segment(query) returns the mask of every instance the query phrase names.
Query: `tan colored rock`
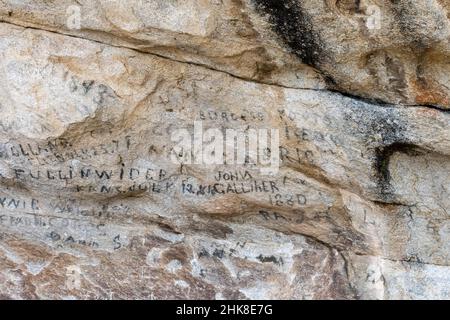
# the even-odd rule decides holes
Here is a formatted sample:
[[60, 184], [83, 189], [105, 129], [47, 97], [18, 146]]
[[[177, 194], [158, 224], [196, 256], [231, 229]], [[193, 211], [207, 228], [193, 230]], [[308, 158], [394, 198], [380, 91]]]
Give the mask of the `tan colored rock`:
[[[328, 30], [322, 29], [331, 16], [350, 15], [356, 8], [349, 2], [323, 2], [338, 9], [329, 12], [311, 0], [304, 9], [309, 31], [323, 35], [320, 44], [334, 60], [308, 60], [304, 54], [292, 54], [274, 25], [274, 11], [267, 17], [262, 6], [237, 1], [209, 2], [137, 2], [118, 6], [112, 1], [83, 1], [82, 29], [74, 31], [65, 28], [65, 11], [72, 2], [62, 2], [49, 10], [49, 4], [35, 1], [0, 1], [0, 14], [7, 23], [0, 23], [0, 110], [0, 298], [32, 298], [207, 299], [449, 299], [449, 197], [450, 117], [447, 111], [423, 106], [405, 106], [415, 99], [407, 85], [405, 99], [370, 77], [364, 78], [368, 68], [353, 68], [354, 59], [345, 60], [342, 51], [347, 47], [362, 55], [368, 45], [346, 45], [342, 23], [330, 22]], [[173, 136], [184, 130], [194, 137], [200, 122], [204, 133], [213, 128], [223, 134], [232, 129], [243, 135], [253, 130], [278, 130], [280, 144], [262, 150], [272, 157], [279, 154], [280, 162], [273, 174], [268, 174], [261, 163], [226, 164], [188, 163], [185, 156], [198, 153], [178, 149], [179, 141]], [[336, 80], [335, 88], [358, 95], [402, 104], [378, 104], [324, 89], [328, 74]], [[264, 61], [274, 69], [260, 77], [258, 65]], [[406, 55], [397, 57], [409, 68], [415, 67]], [[434, 38], [444, 35], [423, 32], [415, 36]], [[435, 2], [416, 10], [436, 10]], [[380, 46], [393, 42], [387, 34]], [[382, 72], [374, 61], [366, 66]], [[390, 76], [380, 74], [380, 79], [389, 82]], [[205, 138], [204, 148], [212, 141]]]
[[449, 109], [449, 86], [447, 61], [449, 53], [448, 41], [450, 29], [447, 13], [449, 6], [448, 2], [435, 0], [424, 2], [405, 0], [388, 3], [378, 0], [350, 1], [344, 0], [310, 1], [286, 0], [282, 1], [260, 0], [190, 1], [147, 1], [135, 0], [125, 2], [114, 0], [41, 2], [37, 1], [17, 1], [1, 0], [0, 5], [0, 19], [15, 24], [45, 29], [95, 40], [119, 46], [123, 46], [227, 72], [246, 79], [296, 88], [327, 88], [382, 102], [411, 105], [426, 105]]
[[392, 1], [370, 0], [356, 1], [348, 0], [306, 1], [290, 0], [277, 2], [264, 0], [254, 0], [260, 12], [267, 14], [275, 29], [286, 45], [292, 49], [304, 61], [320, 70], [321, 74], [328, 77], [330, 87], [357, 96], [393, 103], [412, 105], [429, 105], [449, 109], [449, 90], [448, 69], [450, 22], [447, 17], [450, 4], [446, 1], [414, 1], [408, 0]]
[[[150, 1], [134, 0], [125, 2], [116, 0], [97, 0], [93, 1], [59, 1], [55, 4], [37, 1], [27, 1], [23, 2], [5, 1], [0, 2], [0, 19], [11, 23], [64, 33], [151, 53], [177, 60], [205, 66], [227, 72], [243, 78], [298, 88], [324, 88], [325, 84], [321, 75], [311, 68], [303, 64], [286, 49], [278, 45], [274, 35], [269, 38], [267, 34], [272, 34], [269, 27], [262, 31], [255, 30], [254, 23], [268, 25], [263, 19], [252, 11], [248, 11], [246, 3], [234, 0], [218, 1]], [[79, 25], [76, 23], [79, 16]]]

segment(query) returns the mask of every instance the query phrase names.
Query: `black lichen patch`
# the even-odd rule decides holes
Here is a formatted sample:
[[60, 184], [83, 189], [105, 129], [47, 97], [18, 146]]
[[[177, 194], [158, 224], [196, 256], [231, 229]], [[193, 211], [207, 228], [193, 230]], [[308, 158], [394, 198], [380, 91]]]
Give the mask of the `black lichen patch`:
[[342, 130], [347, 131], [348, 134], [353, 135], [365, 142], [366, 150], [361, 153], [364, 158], [369, 158], [372, 162], [372, 177], [376, 183], [376, 187], [375, 192], [379, 202], [386, 203], [396, 203], [395, 191], [391, 183], [391, 178], [389, 167], [392, 155], [399, 152], [413, 156], [424, 153], [426, 151], [410, 141], [409, 125], [404, 111], [392, 105], [367, 103], [355, 103], [353, 102], [347, 105], [349, 109], [342, 112], [345, 125]]
[[390, 145], [381, 148], [377, 148], [375, 152], [376, 156], [374, 164], [378, 177], [378, 185], [380, 190], [380, 194], [386, 202], [394, 201], [392, 193], [390, 169], [389, 168], [391, 158], [393, 154], [398, 153], [402, 153], [406, 154], [410, 156], [417, 156], [423, 153], [419, 152], [419, 147], [413, 144], [407, 143], [397, 142]]
[[[349, 133], [358, 135], [365, 139], [368, 143], [368, 147], [372, 149], [382, 146], [387, 146], [393, 144], [407, 141], [407, 137], [408, 125], [404, 118], [405, 117], [401, 110], [394, 106], [385, 104], [379, 104], [361, 99], [357, 102], [356, 99], [346, 106], [350, 108], [342, 111], [344, 120], [346, 124], [343, 129], [348, 131]], [[376, 136], [380, 137], [379, 141], [372, 142]]]
[[252, 0], [257, 10], [261, 14], [268, 15], [274, 31], [279, 35], [289, 49], [301, 59], [303, 63], [307, 64], [313, 67], [317, 67], [324, 56], [320, 44], [320, 40], [317, 34], [315, 34], [309, 17], [305, 13], [301, 6], [300, 1], [290, 0]]

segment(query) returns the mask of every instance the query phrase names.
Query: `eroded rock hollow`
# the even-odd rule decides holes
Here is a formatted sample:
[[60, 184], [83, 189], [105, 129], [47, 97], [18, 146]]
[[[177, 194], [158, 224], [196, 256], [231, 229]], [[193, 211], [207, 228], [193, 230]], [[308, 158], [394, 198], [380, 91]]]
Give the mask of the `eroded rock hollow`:
[[[312, 0], [133, 0], [0, 1], [0, 299], [450, 299], [450, 113], [450, 19], [450, 1]], [[238, 152], [234, 162], [221, 154], [238, 149], [240, 140], [247, 147], [256, 146], [257, 155]], [[261, 147], [266, 131], [268, 146]], [[227, 140], [233, 132], [236, 140]]]

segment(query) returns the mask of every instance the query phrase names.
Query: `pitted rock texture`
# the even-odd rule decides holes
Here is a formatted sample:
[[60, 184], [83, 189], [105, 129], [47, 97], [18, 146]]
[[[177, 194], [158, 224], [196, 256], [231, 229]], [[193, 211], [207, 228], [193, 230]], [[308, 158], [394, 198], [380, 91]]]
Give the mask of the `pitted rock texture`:
[[[266, 1], [260, 0], [186, 1], [0, 1], [0, 111], [0, 298], [9, 299], [450, 299], [450, 123], [447, 76], [448, 28], [447, 1]], [[266, 175], [256, 165], [216, 165], [180, 164], [171, 160], [176, 152], [173, 133], [182, 128], [191, 133], [199, 121], [205, 129], [278, 129], [280, 166], [276, 174]], [[66, 21], [74, 5], [80, 8], [80, 29], [71, 28]]]

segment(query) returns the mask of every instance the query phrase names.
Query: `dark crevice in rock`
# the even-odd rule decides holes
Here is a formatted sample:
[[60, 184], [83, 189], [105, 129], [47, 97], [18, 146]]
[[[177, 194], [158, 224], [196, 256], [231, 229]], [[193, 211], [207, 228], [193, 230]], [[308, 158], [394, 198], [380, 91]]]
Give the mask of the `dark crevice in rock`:
[[406, 104], [401, 106], [407, 107], [426, 108], [433, 109], [437, 111], [445, 113], [450, 114], [450, 109], [444, 109], [440, 106], [439, 105], [427, 104], [420, 105], [410, 104]]
[[[387, 257], [382, 255], [383, 256], [377, 256], [377, 257], [387, 261], [393, 262], [404, 263], [412, 265], [425, 265], [443, 267], [447, 267], [450, 266], [446, 264], [434, 263], [426, 262], [416, 258], [411, 257], [409, 258], [396, 259]], [[350, 252], [357, 256], [364, 257], [373, 257], [370, 255], [362, 254], [353, 252]]]

